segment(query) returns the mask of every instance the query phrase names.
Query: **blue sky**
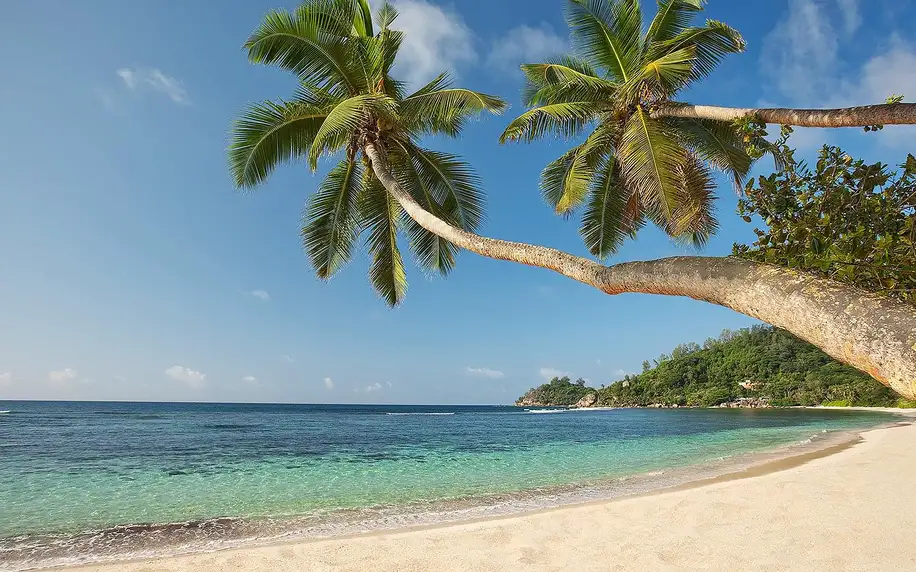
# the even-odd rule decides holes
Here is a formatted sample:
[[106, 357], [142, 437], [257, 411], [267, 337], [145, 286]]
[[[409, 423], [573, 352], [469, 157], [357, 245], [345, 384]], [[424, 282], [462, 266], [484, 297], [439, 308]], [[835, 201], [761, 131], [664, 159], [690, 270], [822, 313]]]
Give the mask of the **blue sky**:
[[[15, 0], [5, 3], [0, 29], [0, 69], [5, 70], [0, 110], [0, 399], [30, 398], [225, 401], [427, 403], [508, 403], [524, 390], [561, 371], [605, 384], [676, 345], [754, 323], [738, 313], [691, 300], [645, 295], [608, 296], [549, 272], [463, 254], [449, 279], [427, 279], [412, 267], [406, 304], [391, 311], [372, 293], [364, 254], [327, 284], [313, 276], [298, 238], [302, 205], [321, 179], [299, 164], [280, 169], [261, 191], [237, 194], [229, 182], [225, 152], [230, 121], [248, 102], [289, 96], [295, 80], [279, 70], [249, 65], [240, 46], [267, 9], [295, 2], [234, 0], [221, 3]], [[748, 41], [748, 53], [732, 58], [686, 98], [697, 103], [748, 106], [770, 104], [816, 107], [880, 102], [893, 92], [916, 97], [915, 7], [888, 0], [797, 0], [750, 3], [712, 0], [706, 14], [737, 27]], [[568, 41], [559, 0], [399, 0], [400, 25], [409, 35], [398, 70], [416, 84], [449, 67], [467, 87], [508, 97], [516, 114], [522, 78], [516, 66], [563, 51]], [[536, 184], [542, 166], [565, 149], [562, 141], [500, 147], [496, 140], [509, 117], [486, 118], [468, 127], [465, 139], [436, 144], [463, 155], [478, 169], [488, 194], [487, 234], [549, 245], [585, 255], [573, 221], [556, 218], [541, 201]], [[881, 132], [801, 130], [795, 141], [805, 155], [827, 140], [869, 159], [898, 164], [908, 150], [911, 128], [888, 128]], [[752, 228], [733, 214], [736, 198], [727, 183], [720, 190], [721, 232], [703, 253], [727, 255], [733, 242], [752, 238]], [[648, 228], [610, 262], [692, 253]]]

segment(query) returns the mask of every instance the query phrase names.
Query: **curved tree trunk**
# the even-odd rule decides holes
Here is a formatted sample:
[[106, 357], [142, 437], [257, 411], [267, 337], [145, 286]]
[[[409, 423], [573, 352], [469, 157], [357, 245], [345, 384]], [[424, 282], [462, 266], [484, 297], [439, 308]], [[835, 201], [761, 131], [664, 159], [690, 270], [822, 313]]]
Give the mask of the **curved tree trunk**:
[[668, 117], [695, 118], [731, 122], [750, 116], [754, 116], [765, 123], [807, 127], [823, 127], [827, 128], [848, 127], [862, 127], [875, 125], [916, 124], [916, 104], [909, 103], [883, 104], [845, 108], [829, 109], [750, 108], [737, 108], [713, 106], [689, 105], [672, 103], [658, 108], [651, 113], [651, 117]]
[[820, 348], [828, 354], [869, 374], [904, 397], [916, 400], [916, 308], [895, 300], [863, 292], [840, 283], [780, 267], [728, 257], [678, 257], [608, 266], [552, 248], [485, 237], [456, 228], [426, 211], [399, 185], [389, 169], [382, 150], [371, 142], [363, 147], [376, 176], [413, 219], [424, 228], [462, 248], [487, 257], [549, 269], [613, 295], [627, 292], [684, 296], [724, 306], [784, 329]]

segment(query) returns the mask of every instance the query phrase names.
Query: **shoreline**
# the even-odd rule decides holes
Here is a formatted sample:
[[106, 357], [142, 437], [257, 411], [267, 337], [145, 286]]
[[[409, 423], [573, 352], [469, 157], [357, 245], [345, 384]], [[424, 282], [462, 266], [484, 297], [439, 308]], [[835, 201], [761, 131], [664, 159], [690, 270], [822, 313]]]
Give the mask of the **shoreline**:
[[[508, 510], [484, 510], [476, 516], [473, 511], [435, 522], [405, 522], [391, 526], [340, 534], [311, 537], [294, 535], [232, 545], [226, 545], [207, 550], [180, 551], [164, 555], [147, 555], [89, 563], [39, 567], [31, 569], [84, 570], [119, 572], [139, 563], [154, 565], [165, 564], [174, 560], [210, 557], [230, 558], [264, 550], [279, 550], [290, 547], [357, 541], [368, 538], [383, 538], [406, 534], [420, 534], [460, 527], [530, 518], [557, 511], [577, 510], [692, 490], [763, 476], [791, 469], [853, 449], [871, 432], [889, 430], [902, 424], [891, 421], [881, 426], [828, 433], [825, 440], [814, 437], [806, 443], [794, 443], [766, 450], [748, 453], [729, 458], [614, 480], [611, 484], [618, 485], [625, 480], [628, 487], [590, 488], [583, 494], [584, 487], [573, 487], [554, 496], [546, 503], [515, 506]], [[905, 419], [916, 416], [916, 410], [893, 410], [881, 411], [895, 414]]]
[[201, 572], [271, 568], [276, 572], [300, 571], [306, 563], [314, 570], [357, 571], [370, 567], [380, 570], [550, 570], [575, 568], [579, 570], [734, 570], [883, 570], [916, 568], [916, 551], [910, 549], [910, 532], [916, 524], [916, 513], [897, 497], [907, 495], [916, 471], [916, 454], [910, 446], [916, 439], [916, 426], [911, 422], [863, 430], [855, 441], [757, 466], [755, 470], [646, 494], [456, 524], [436, 525], [319, 540], [293, 541], [258, 547], [66, 568], [86, 572]]

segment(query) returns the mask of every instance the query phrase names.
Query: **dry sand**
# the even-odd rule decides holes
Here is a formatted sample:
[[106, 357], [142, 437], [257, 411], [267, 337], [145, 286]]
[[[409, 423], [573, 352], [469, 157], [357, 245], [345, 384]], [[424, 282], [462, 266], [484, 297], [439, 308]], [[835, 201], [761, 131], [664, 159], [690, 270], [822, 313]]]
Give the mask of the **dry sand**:
[[563, 508], [493, 520], [340, 539], [307, 542], [79, 568], [82, 572], [353, 571], [572, 571], [577, 572], [623, 570], [646, 572], [665, 570], [772, 571], [916, 571], [916, 424], [867, 431], [856, 444], [825, 453], [780, 461], [741, 474], [667, 492]]

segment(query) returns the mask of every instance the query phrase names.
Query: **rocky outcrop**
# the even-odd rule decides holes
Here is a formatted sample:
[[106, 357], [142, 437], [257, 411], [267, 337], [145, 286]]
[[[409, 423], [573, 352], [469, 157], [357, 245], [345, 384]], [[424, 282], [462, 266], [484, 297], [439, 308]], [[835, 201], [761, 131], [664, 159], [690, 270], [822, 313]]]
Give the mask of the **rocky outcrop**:
[[721, 408], [767, 408], [771, 407], [768, 397], [742, 397], [734, 401], [723, 403], [717, 406]]
[[579, 401], [575, 403], [574, 407], [579, 408], [583, 408], [592, 407], [596, 405], [598, 401], [598, 394], [595, 392], [584, 395]]

